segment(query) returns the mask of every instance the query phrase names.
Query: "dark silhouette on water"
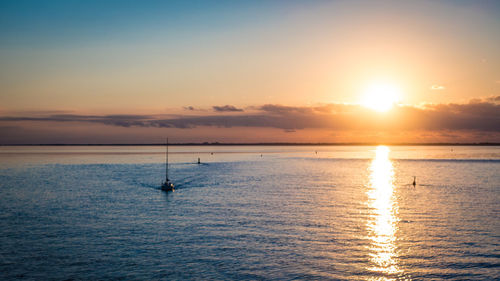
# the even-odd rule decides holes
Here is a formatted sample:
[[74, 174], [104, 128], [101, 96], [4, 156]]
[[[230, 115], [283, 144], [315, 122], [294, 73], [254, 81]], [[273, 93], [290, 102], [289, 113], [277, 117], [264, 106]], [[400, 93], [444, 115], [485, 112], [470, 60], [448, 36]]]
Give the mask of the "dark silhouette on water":
[[166, 178], [164, 183], [162, 184], [161, 189], [161, 190], [166, 191], [174, 191], [174, 187], [173, 183], [169, 180], [168, 173], [168, 139], [167, 137], [166, 148]]
[[200, 158], [198, 156], [198, 159], [197, 164], [201, 164]]
[[414, 176], [414, 179], [412, 184], [415, 188], [416, 184], [416, 176]]

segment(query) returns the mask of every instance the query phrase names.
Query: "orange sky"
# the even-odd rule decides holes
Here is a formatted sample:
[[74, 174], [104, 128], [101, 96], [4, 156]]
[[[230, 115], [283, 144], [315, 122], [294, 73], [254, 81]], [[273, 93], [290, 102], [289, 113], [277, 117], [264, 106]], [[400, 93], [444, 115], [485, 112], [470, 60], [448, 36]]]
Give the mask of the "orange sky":
[[[19, 4], [15, 1], [5, 1], [0, 4], [0, 105], [0, 143], [139, 143], [158, 142], [166, 135], [179, 142], [427, 142], [500, 142], [500, 51], [500, 3], [493, 1], [309, 1], [255, 1], [251, 3], [214, 2], [210, 4], [181, 1], [165, 3], [155, 1], [122, 5], [116, 1], [91, 1], [79, 3], [55, 1], [42, 5], [36, 1]], [[398, 90], [391, 103], [398, 105], [385, 113], [372, 110], [369, 105], [384, 99], [384, 93], [366, 89], [382, 83]]]

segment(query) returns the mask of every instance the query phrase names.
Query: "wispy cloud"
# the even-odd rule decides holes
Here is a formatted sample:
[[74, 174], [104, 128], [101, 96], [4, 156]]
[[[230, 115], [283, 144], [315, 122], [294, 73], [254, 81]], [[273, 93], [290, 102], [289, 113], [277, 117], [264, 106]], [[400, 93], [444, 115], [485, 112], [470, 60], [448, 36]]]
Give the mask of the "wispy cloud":
[[444, 86], [440, 85], [433, 85], [429, 88], [432, 90], [444, 90], [445, 88]]

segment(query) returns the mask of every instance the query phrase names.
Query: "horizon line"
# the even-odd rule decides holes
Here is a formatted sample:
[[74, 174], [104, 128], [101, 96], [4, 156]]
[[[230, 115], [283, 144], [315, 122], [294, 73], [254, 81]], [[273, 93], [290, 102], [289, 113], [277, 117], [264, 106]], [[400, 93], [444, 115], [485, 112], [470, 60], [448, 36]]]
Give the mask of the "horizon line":
[[[172, 146], [376, 146], [380, 145], [397, 146], [500, 146], [500, 142], [478, 142], [456, 143], [439, 142], [433, 143], [380, 143], [346, 142], [344, 143], [340, 142], [336, 143], [328, 142], [323, 143], [319, 142], [314, 143], [290, 142], [269, 142], [247, 143], [234, 143], [212, 142], [201, 142], [197, 143], [193, 142], [180, 143], [168, 143]], [[59, 143], [38, 144], [35, 143], [31, 144], [0, 144], [0, 146], [164, 146], [166, 143], [126, 143], [122, 144], [112, 143]]]

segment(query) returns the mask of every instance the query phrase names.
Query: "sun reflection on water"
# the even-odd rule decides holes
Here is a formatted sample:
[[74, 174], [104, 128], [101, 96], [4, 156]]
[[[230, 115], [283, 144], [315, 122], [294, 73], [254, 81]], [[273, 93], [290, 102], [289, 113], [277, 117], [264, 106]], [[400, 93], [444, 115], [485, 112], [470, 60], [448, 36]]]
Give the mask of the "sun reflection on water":
[[[367, 225], [369, 238], [372, 241], [369, 249], [372, 262], [368, 270], [389, 275], [396, 275], [402, 271], [398, 268], [396, 248], [395, 244], [397, 227], [396, 225], [398, 208], [397, 203], [394, 199], [393, 190], [394, 192], [394, 171], [392, 163], [389, 157], [390, 148], [384, 146], [378, 146], [376, 149], [376, 154], [370, 166], [370, 184], [367, 192], [368, 198], [368, 204], [371, 208], [370, 218]], [[388, 280], [385, 278], [379, 278], [382, 280]]]

